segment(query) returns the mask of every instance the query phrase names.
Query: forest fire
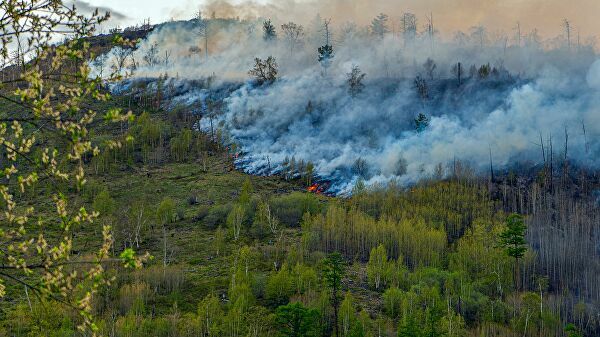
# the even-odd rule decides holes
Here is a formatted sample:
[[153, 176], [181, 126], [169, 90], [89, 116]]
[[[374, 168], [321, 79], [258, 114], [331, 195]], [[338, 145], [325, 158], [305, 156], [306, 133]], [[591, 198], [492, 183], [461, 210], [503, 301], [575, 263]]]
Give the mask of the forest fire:
[[316, 184], [313, 184], [307, 188], [307, 191], [313, 193], [320, 193], [319, 188], [320, 187], [318, 183], [314, 183]]
[[330, 187], [330, 182], [324, 181], [326, 182], [314, 183], [310, 186], [306, 190], [311, 193], [328, 195], [334, 195], [330, 192], [328, 192]]

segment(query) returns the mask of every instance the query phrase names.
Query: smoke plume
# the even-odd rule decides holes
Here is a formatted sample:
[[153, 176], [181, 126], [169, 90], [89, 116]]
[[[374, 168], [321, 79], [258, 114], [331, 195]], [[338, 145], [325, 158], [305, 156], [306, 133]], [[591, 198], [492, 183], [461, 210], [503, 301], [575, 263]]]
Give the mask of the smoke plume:
[[[548, 145], [553, 142], [554, 158], [564, 157], [582, 167], [598, 168], [600, 161], [600, 62], [592, 44], [578, 43], [563, 36], [543, 38], [536, 32], [524, 32], [517, 38], [478, 27], [463, 31], [440, 31], [436, 28], [413, 25], [408, 29], [395, 27], [391, 16], [401, 14], [381, 0], [373, 3], [377, 11], [389, 11], [382, 31], [369, 24], [373, 18], [359, 17], [366, 4], [339, 0], [320, 5], [322, 17], [303, 15], [304, 33], [298, 41], [288, 40], [279, 27], [292, 19], [287, 15], [276, 16], [288, 7], [288, 13], [309, 13], [307, 3], [282, 3], [235, 7], [217, 1], [209, 5], [217, 14], [219, 9], [231, 19], [205, 19], [210, 25], [208, 38], [198, 33], [198, 20], [168, 23], [157, 27], [131, 56], [137, 66], [128, 82], [156, 78], [168, 73], [173, 88], [171, 102], [200, 108], [198, 112], [205, 114], [200, 127], [206, 130], [213, 125], [222, 129], [225, 142], [235, 143], [241, 154], [236, 164], [247, 172], [267, 175], [289, 170], [292, 162], [298, 172], [310, 162], [319, 178], [333, 182], [331, 193], [349, 193], [359, 178], [370, 184], [394, 181], [411, 183], [428, 176], [446, 174], [448, 164], [460, 159], [480, 171], [505, 168], [514, 165], [537, 165], [548, 159]], [[276, 82], [259, 85], [248, 75], [256, 57], [263, 59], [273, 55], [280, 66]], [[262, 39], [262, 17], [270, 14], [279, 35], [275, 41]], [[349, 88], [348, 75], [355, 66], [364, 74], [363, 88], [352, 94]], [[335, 55], [327, 65], [317, 61], [317, 49], [329, 40]], [[222, 101], [224, 108], [218, 113], [207, 114], [207, 99]], [[332, 21], [327, 37], [323, 17], [348, 17], [356, 21]], [[476, 5], [485, 12], [502, 5], [494, 0]], [[333, 15], [331, 11], [343, 2], [351, 13]], [[155, 61], [147, 62], [151, 48], [159, 50]], [[428, 120], [423, 126], [415, 122], [421, 114]], [[193, 80], [208, 79], [211, 85], [199, 85]], [[424, 8], [433, 1], [426, 1], [415, 7]], [[451, 11], [440, 22], [450, 22]], [[457, 13], [453, 20], [464, 21]]]

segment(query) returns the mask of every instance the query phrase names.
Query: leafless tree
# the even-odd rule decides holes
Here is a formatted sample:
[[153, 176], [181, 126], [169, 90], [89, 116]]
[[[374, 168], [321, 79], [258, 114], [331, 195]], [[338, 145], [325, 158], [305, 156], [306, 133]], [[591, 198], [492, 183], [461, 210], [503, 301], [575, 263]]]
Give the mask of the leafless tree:
[[292, 22], [281, 25], [282, 32], [283, 30], [284, 37], [290, 49], [290, 55], [293, 55], [295, 47], [302, 44], [305, 34], [303, 26]]
[[565, 18], [563, 21], [563, 27], [565, 31], [565, 36], [567, 40], [567, 45], [570, 50], [571, 48], [571, 40], [572, 28], [571, 24], [569, 20]]
[[150, 46], [150, 47], [146, 52], [143, 57], [143, 59], [147, 66], [154, 66], [158, 64], [159, 64], [159, 49], [157, 41]]
[[197, 32], [198, 35], [201, 39], [203, 41], [205, 54], [205, 58], [208, 59], [208, 47], [210, 35], [210, 21], [206, 19], [204, 19], [201, 12], [199, 11], [196, 15], [195, 20]]
[[404, 13], [401, 19], [401, 27], [404, 38], [405, 44], [414, 41], [416, 37], [417, 33], [417, 19], [415, 14], [409, 13]]

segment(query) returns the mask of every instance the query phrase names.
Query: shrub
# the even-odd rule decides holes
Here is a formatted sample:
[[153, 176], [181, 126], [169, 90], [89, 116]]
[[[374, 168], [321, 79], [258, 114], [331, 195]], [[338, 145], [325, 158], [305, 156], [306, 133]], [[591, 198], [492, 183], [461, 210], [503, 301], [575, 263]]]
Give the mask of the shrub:
[[308, 212], [311, 214], [315, 214], [321, 211], [321, 206], [317, 197], [312, 194], [306, 193], [295, 192], [290, 194], [274, 198], [271, 202], [272, 208], [276, 218], [280, 220], [282, 224], [286, 225], [289, 227], [298, 227], [304, 213]]
[[224, 205], [217, 205], [212, 207], [208, 212], [208, 213], [204, 219], [204, 224], [210, 229], [215, 229], [219, 226], [226, 226], [227, 217], [231, 210], [232, 206], [231, 204], [226, 204]]

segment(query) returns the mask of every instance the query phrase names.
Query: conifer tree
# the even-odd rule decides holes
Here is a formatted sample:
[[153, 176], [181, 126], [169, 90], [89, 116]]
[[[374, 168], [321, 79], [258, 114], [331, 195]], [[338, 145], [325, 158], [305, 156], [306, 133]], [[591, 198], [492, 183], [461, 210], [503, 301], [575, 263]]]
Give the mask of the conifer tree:
[[339, 316], [339, 310], [341, 297], [340, 294], [342, 283], [341, 281], [345, 274], [345, 263], [342, 256], [338, 251], [329, 255], [324, 261], [323, 275], [325, 282], [330, 289], [331, 292], [330, 297], [330, 302], [334, 311], [334, 328], [336, 337], [340, 337], [338, 314]]
[[514, 281], [515, 289], [519, 289], [519, 259], [522, 258], [527, 250], [527, 243], [525, 237], [526, 230], [527, 228], [521, 215], [517, 214], [511, 214], [506, 220], [505, 224], [506, 226], [505, 230], [500, 235], [500, 245], [504, 248], [507, 255], [515, 259], [514, 268]]

